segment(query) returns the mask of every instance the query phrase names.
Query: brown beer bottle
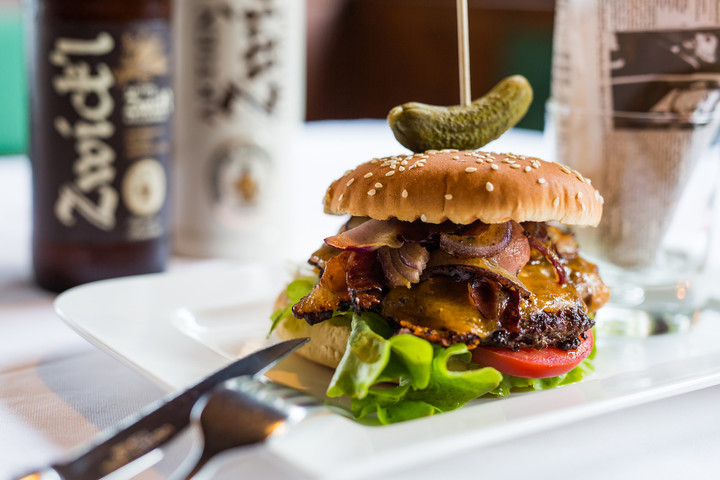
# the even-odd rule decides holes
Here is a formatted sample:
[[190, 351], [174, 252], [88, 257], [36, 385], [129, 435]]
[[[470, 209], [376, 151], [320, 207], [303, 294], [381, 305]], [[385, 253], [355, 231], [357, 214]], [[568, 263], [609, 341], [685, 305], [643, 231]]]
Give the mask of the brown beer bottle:
[[86, 282], [113, 277], [163, 271], [169, 254], [168, 223], [168, 165], [171, 152], [171, 118], [173, 106], [170, 17], [171, 0], [32, 0], [30, 9], [31, 35], [27, 36], [29, 43], [31, 90], [31, 137], [30, 156], [33, 172], [33, 259], [36, 281], [44, 288], [59, 291]]

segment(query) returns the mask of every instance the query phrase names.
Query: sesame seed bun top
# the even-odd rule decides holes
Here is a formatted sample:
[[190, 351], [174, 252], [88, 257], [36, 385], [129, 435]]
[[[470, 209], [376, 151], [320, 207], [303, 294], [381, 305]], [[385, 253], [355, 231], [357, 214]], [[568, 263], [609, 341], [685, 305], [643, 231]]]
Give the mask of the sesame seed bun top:
[[579, 172], [562, 165], [512, 153], [504, 154], [476, 151], [430, 150], [423, 153], [374, 159], [358, 166], [331, 184], [326, 193], [323, 204], [326, 213], [339, 215], [348, 214], [383, 220], [394, 218], [405, 221], [419, 220], [430, 223], [440, 223], [447, 220], [457, 224], [468, 224], [478, 220], [487, 223], [500, 223], [508, 221], [556, 221], [571, 225], [597, 225], [602, 215], [603, 198]]

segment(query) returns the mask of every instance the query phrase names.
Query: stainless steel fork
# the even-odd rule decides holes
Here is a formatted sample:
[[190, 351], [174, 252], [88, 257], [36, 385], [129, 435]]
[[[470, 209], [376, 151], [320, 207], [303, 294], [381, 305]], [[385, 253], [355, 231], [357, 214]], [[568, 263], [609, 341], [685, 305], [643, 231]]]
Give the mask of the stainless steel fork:
[[309, 415], [324, 411], [328, 411], [318, 399], [298, 390], [253, 377], [239, 377], [226, 382], [200, 399], [192, 410], [191, 419], [192, 425], [198, 427], [202, 433], [202, 445], [197, 445], [187, 462], [180, 467], [173, 478], [188, 480], [198, 473], [214, 456], [231, 449], [261, 443], [273, 434], [287, 426], [298, 422]]

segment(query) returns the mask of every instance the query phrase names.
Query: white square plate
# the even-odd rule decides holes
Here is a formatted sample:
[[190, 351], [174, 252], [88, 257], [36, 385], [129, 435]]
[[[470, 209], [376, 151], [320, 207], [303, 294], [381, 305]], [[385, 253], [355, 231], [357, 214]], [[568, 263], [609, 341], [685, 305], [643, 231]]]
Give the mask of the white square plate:
[[[547, 391], [517, 394], [505, 399], [480, 399], [456, 411], [385, 427], [365, 426], [332, 412], [294, 426], [284, 435], [273, 437], [267, 446], [272, 454], [312, 478], [342, 478], [365, 477], [480, 446], [491, 444], [596, 415], [720, 383], [720, 312], [709, 310], [698, 317], [696, 327], [690, 332], [641, 339], [599, 336], [595, 373], [579, 383]], [[227, 268], [207, 268], [184, 273], [160, 274], [104, 281], [78, 287], [59, 296], [55, 306], [62, 318], [84, 338], [173, 390], [183, 388], [227, 364], [233, 358], [244, 355], [271, 341], [266, 338], [273, 301], [289, 276], [280, 268], [263, 265], [244, 265]], [[267, 375], [274, 380], [321, 394], [332, 372], [292, 356]]]

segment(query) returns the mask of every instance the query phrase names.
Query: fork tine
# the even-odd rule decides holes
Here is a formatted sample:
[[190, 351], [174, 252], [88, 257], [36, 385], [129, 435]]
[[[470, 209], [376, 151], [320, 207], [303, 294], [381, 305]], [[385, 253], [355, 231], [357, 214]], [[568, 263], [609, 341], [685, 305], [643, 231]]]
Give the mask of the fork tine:
[[326, 408], [325, 403], [317, 398], [302, 391], [276, 383], [256, 378], [240, 377], [227, 382], [229, 387], [243, 392], [256, 399], [261, 403], [270, 405], [287, 413], [290, 420], [294, 421], [298, 421], [305, 416], [317, 410]]
[[323, 405], [318, 399], [292, 388], [250, 377], [239, 377], [227, 381], [217, 388], [200, 399], [192, 410], [192, 423], [201, 429], [204, 444], [188, 472], [177, 478], [191, 479], [195, 475], [216, 455], [230, 449], [264, 442], [280, 425], [296, 423]]

